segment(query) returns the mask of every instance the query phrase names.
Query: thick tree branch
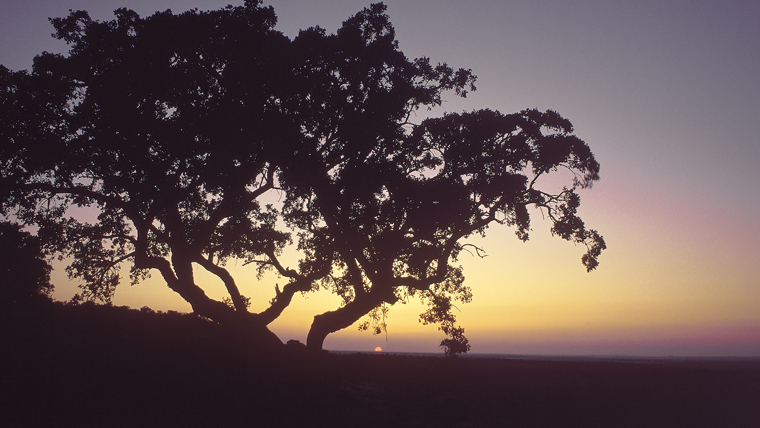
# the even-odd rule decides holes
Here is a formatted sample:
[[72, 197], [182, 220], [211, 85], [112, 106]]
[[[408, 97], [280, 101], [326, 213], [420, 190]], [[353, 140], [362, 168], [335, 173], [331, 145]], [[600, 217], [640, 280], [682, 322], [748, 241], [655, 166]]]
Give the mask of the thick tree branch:
[[353, 300], [342, 307], [335, 310], [326, 312], [315, 316], [311, 327], [307, 336], [307, 348], [313, 351], [320, 351], [323, 346], [325, 338], [330, 334], [349, 326], [376, 307], [382, 304], [384, 300], [379, 294], [373, 293], [365, 293], [364, 295], [358, 296]]
[[265, 325], [268, 325], [280, 316], [286, 307], [290, 304], [295, 293], [300, 292], [306, 292], [311, 290], [313, 281], [319, 278], [317, 275], [305, 277], [302, 277], [285, 285], [281, 291], [278, 288], [275, 298], [270, 302], [270, 306], [263, 311], [254, 316]]
[[230, 296], [236, 311], [241, 312], [247, 312], [247, 304], [243, 299], [235, 282], [234, 279], [226, 269], [213, 263], [210, 259], [205, 258], [200, 255], [198, 255], [192, 259], [205, 269], [220, 278], [223, 282]]

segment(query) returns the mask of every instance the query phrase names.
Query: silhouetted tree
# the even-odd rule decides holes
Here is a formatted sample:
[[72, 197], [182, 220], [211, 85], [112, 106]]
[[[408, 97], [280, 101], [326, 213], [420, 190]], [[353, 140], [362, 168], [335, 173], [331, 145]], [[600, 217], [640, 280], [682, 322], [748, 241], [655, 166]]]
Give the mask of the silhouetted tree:
[[50, 283], [51, 266], [46, 261], [38, 238], [25, 231], [18, 225], [7, 222], [0, 222], [0, 306], [23, 303], [29, 303], [43, 296], [50, 297], [54, 287]]
[[[273, 29], [276, 20], [273, 10], [248, 0], [244, 6], [206, 12], [195, 10], [176, 15], [168, 11], [142, 18], [132, 11], [118, 8], [115, 21], [97, 22], [81, 10], [53, 21], [57, 36], [72, 45], [68, 57], [44, 53], [36, 58], [32, 72], [0, 70], [2, 113], [2, 210], [36, 227], [47, 251], [72, 258], [69, 274], [84, 281], [81, 298], [110, 301], [123, 263], [131, 263], [131, 281], [138, 281], [154, 270], [201, 315], [226, 324], [243, 326], [262, 343], [282, 343], [265, 327], [288, 306], [295, 293], [327, 288], [343, 298], [341, 308], [315, 316], [306, 346], [320, 350], [327, 335], [370, 315], [362, 327], [382, 330], [386, 306], [419, 297], [430, 305], [420, 320], [438, 324], [447, 337], [441, 344], [449, 355], [468, 351], [469, 345], [452, 312], [455, 301], [469, 302], [472, 294], [456, 261], [468, 235], [481, 234], [492, 224], [515, 226], [519, 239], [528, 240], [529, 206], [539, 207], [553, 223], [552, 233], [588, 247], [582, 261], [588, 270], [594, 269], [605, 241], [576, 216], [580, 200], [575, 190], [597, 181], [599, 167], [587, 145], [572, 134], [571, 123], [554, 112], [525, 111], [508, 115], [486, 110], [412, 122], [414, 111], [439, 106], [445, 90], [464, 96], [475, 87], [472, 71], [431, 64], [428, 58], [408, 59], [400, 50], [383, 4], [375, 4], [352, 17], [333, 35], [317, 27], [304, 30], [292, 41]], [[259, 273], [271, 268], [289, 280], [261, 313], [248, 313], [248, 301], [223, 265], [232, 257], [257, 265]], [[226, 286], [231, 306], [208, 297], [194, 279], [193, 263], [218, 276]], [[576, 179], [555, 193], [538, 188], [539, 177], [561, 168], [571, 171]], [[283, 248], [293, 245], [302, 255], [296, 269], [280, 261]], [[82, 222], [73, 216], [94, 209], [97, 217]]]
[[[281, 123], [278, 88], [288, 71], [280, 60], [290, 41], [272, 28], [276, 20], [273, 10], [248, 1], [247, 6], [207, 12], [190, 11], [175, 16], [170, 10], [142, 19], [133, 11], [118, 8], [114, 22], [94, 22], [85, 11], [72, 12], [68, 17], [52, 19], [57, 36], [72, 47], [67, 57], [45, 53], [36, 57], [32, 73], [3, 71], [3, 209], [14, 208], [17, 219], [37, 226], [47, 250], [72, 258], [68, 273], [83, 280], [81, 298], [109, 301], [119, 280], [122, 263], [132, 262], [132, 281], [143, 279], [151, 269], [160, 273], [169, 286], [192, 305], [194, 312], [226, 324], [244, 324], [262, 340], [280, 342], [256, 317], [250, 314], [235, 282], [223, 266], [228, 258], [280, 251], [289, 236], [274, 230], [276, 213], [261, 204], [258, 199], [274, 186], [275, 170], [264, 155], [266, 148], [289, 136]], [[201, 266], [224, 281], [234, 307], [208, 297], [193, 278], [193, 263]], [[83, 207], [96, 209], [97, 217], [81, 222], [69, 215]]]
[[[387, 305], [419, 295], [431, 308], [421, 317], [424, 323], [439, 323], [448, 337], [441, 345], [454, 354], [470, 348], [452, 313], [454, 299], [467, 303], [472, 297], [460, 268], [454, 264], [464, 244], [461, 240], [476, 232], [482, 234], [491, 223], [516, 226], [519, 239], [527, 240], [530, 223], [527, 206], [541, 207], [553, 222], [553, 232], [563, 238], [587, 245], [588, 251], [582, 261], [589, 271], [595, 268], [605, 241], [593, 230], [587, 230], [575, 213], [580, 201], [574, 189], [589, 186], [598, 178], [599, 166], [585, 142], [571, 135], [572, 124], [554, 112], [526, 111], [511, 115], [485, 110], [430, 119], [416, 125], [409, 121], [416, 109], [440, 105], [442, 91], [452, 89], [463, 97], [475, 79], [469, 70], [453, 70], [444, 64], [432, 67], [426, 58], [410, 61], [398, 49], [395, 34], [382, 5], [374, 5], [346, 22], [336, 35], [327, 35], [317, 28], [301, 33], [294, 43], [306, 45], [310, 58], [299, 61], [303, 87], [296, 106], [302, 113], [299, 119], [304, 137], [287, 150], [290, 167], [283, 165], [283, 187], [288, 190], [284, 211], [285, 220], [302, 232], [300, 246], [306, 250], [306, 261], [333, 260], [333, 271], [322, 279], [323, 285], [344, 298], [342, 308], [316, 316], [308, 336], [308, 347], [321, 348], [326, 335], [346, 327], [370, 312], [370, 323], [382, 330], [381, 315]], [[538, 178], [559, 168], [571, 170], [575, 177], [570, 187], [553, 194], [538, 189]], [[312, 52], [322, 53], [316, 60]]]

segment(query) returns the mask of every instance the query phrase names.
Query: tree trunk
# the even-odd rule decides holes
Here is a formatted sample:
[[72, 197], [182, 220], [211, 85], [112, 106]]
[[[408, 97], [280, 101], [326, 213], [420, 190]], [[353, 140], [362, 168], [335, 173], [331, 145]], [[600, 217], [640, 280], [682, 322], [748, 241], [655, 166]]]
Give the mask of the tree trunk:
[[270, 330], [265, 322], [253, 313], [237, 311], [221, 302], [208, 298], [198, 286], [190, 287], [195, 291], [190, 300], [183, 295], [193, 308], [193, 312], [217, 322], [223, 327], [232, 331], [234, 337], [241, 341], [250, 343], [264, 351], [270, 351], [283, 345], [279, 337]]
[[352, 301], [344, 306], [334, 311], [329, 311], [315, 316], [311, 327], [307, 337], [307, 348], [312, 351], [322, 351], [324, 340], [329, 334], [348, 327], [377, 306], [382, 303], [382, 299], [370, 293], [356, 298]]
[[232, 336], [238, 339], [241, 343], [246, 342], [251, 343], [256, 347], [266, 352], [279, 348], [283, 345], [282, 341], [271, 331], [263, 321], [247, 311], [237, 311], [222, 302], [209, 298], [201, 288], [195, 284], [192, 272], [192, 267], [190, 259], [180, 257], [175, 254], [172, 258], [173, 272], [166, 262], [158, 265], [169, 287], [185, 299], [192, 307], [195, 313], [219, 323], [223, 327], [232, 331]]
[[220, 324], [229, 327], [234, 330], [234, 337], [238, 337], [242, 341], [253, 344], [257, 350], [265, 352], [270, 352], [278, 349], [284, 345], [278, 336], [256, 317], [252, 314], [246, 312], [237, 314], [238, 315], [234, 321]]

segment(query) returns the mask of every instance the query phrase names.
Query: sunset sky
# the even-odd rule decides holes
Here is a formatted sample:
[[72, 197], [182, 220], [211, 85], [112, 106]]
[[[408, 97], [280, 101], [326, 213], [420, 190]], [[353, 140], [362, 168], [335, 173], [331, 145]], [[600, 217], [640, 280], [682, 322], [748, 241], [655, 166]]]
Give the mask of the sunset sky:
[[[488, 108], [510, 113], [527, 108], [554, 109], [572, 121], [577, 135], [588, 143], [601, 165], [601, 180], [582, 194], [581, 216], [589, 227], [599, 230], [609, 245], [596, 271], [587, 273], [579, 260], [585, 249], [550, 236], [548, 223], [535, 211], [531, 241], [522, 244], [509, 228], [491, 228], [484, 240], [470, 240], [487, 250], [487, 258], [462, 255], [467, 284], [474, 290], [473, 303], [460, 306], [457, 315], [476, 353], [543, 354], [605, 354], [655, 356], [760, 356], [760, 62], [760, 1], [542, 1], [446, 1], [386, 0], [402, 49], [408, 57], [430, 56], [431, 60], [474, 70], [478, 90], [463, 100], [450, 96], [438, 113]], [[158, 10], [218, 9], [233, 0], [4, 0], [0, 5], [0, 63], [13, 70], [30, 68], [34, 55], [43, 51], [66, 52], [66, 45], [52, 38], [48, 17], [66, 16], [68, 9], [87, 9], [95, 19], [111, 19], [113, 10], [124, 5], [145, 17]], [[422, 306], [413, 304], [391, 308], [387, 335], [375, 336], [352, 327], [326, 338], [326, 349], [439, 352], [440, 331], [416, 321]], [[278, 29], [293, 38], [300, 28], [318, 25], [333, 33], [344, 20], [370, 3], [354, 0], [330, 1], [270, 0], [279, 18]], [[313, 315], [338, 307], [338, 299], [324, 292], [298, 299], [272, 327], [282, 340], [305, 339]], [[134, 288], [125, 283], [117, 291], [113, 304], [190, 311], [190, 306], [156, 277]], [[253, 298], [254, 310], [262, 308], [272, 296], [276, 277], [257, 282], [254, 273], [240, 263], [232, 268], [244, 294]], [[66, 300], [77, 291], [59, 268], [54, 275], [57, 299]], [[220, 298], [224, 287], [212, 280], [208, 294]]]

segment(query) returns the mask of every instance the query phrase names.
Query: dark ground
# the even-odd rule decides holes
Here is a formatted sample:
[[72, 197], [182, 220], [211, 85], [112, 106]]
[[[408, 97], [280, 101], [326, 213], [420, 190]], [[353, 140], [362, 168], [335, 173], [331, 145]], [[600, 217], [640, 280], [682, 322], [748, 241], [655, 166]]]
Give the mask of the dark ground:
[[47, 303], [25, 311], [3, 310], [0, 321], [0, 426], [219, 427], [229, 426], [462, 427], [760, 427], [760, 360], [641, 360], [585, 361], [423, 357], [363, 354], [306, 355], [296, 350], [262, 357], [244, 345], [236, 346], [232, 336], [212, 324], [189, 315], [155, 313], [88, 305], [75, 307]]

